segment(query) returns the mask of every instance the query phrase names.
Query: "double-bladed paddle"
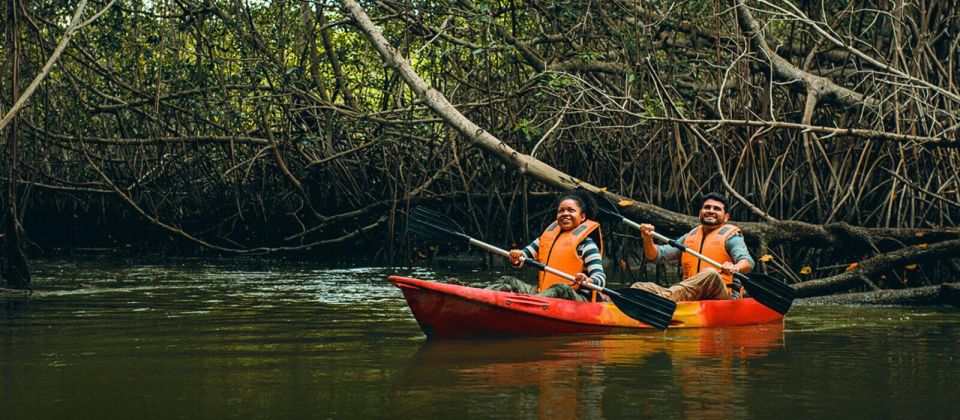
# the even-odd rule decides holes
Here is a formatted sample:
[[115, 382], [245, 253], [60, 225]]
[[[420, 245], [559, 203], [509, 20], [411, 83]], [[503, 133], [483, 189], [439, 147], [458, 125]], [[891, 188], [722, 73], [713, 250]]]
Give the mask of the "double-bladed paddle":
[[[666, 330], [673, 316], [677, 302], [637, 289], [612, 290], [585, 282], [580, 285], [609, 296], [616, 307], [628, 316], [639, 321], [661, 330]], [[497, 247], [478, 240], [467, 235], [459, 225], [451, 219], [441, 214], [423, 207], [417, 207], [411, 212], [407, 227], [408, 231], [424, 238], [441, 242], [449, 242], [455, 239], [467, 241], [471, 245], [481, 248], [493, 253], [509, 258], [509, 251]], [[543, 264], [535, 260], [526, 259], [525, 263], [533, 266], [540, 270], [549, 272], [568, 280], [574, 283], [576, 277]]]
[[[782, 314], [786, 314], [791, 306], [796, 294], [795, 289], [778, 279], [762, 274], [752, 274], [748, 276], [738, 272], [733, 272], [734, 278], [742, 283], [748, 294], [760, 303]], [[587, 190], [581, 186], [579, 189], [588, 192], [594, 196], [598, 208], [601, 212], [618, 220], [640, 231], [640, 225], [624, 217], [615, 206], [600, 193]], [[721, 264], [695, 251], [676, 241], [656, 232], [651, 232], [654, 237], [684, 252], [689, 253], [715, 267], [722, 268]], [[740, 289], [735, 283], [734, 288]]]

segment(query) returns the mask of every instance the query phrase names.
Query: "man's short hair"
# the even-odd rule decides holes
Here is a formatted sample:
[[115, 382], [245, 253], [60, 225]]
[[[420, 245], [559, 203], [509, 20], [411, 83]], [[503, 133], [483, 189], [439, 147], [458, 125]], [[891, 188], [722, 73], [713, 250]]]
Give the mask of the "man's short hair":
[[720, 202], [723, 206], [725, 212], [728, 211], [728, 203], [726, 198], [721, 194], [717, 192], [710, 192], [702, 196], [701, 201], [701, 209], [706, 200], [711, 199]]

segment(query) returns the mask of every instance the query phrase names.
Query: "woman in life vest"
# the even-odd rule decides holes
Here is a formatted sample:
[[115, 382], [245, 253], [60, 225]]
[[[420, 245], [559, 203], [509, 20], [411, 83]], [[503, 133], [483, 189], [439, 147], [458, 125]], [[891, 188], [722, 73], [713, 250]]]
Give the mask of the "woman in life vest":
[[[714, 192], [704, 195], [699, 215], [700, 225], [676, 240], [689, 248], [721, 264], [719, 271], [709, 264], [690, 254], [668, 245], [654, 245], [652, 234], [655, 226], [647, 224], [640, 225], [645, 259], [658, 264], [681, 260], [682, 281], [668, 288], [649, 282], [634, 283], [631, 287], [643, 290], [676, 301], [729, 299], [734, 296], [733, 285], [733, 272], [748, 273], [754, 264], [738, 227], [728, 223], [729, 217], [726, 199], [718, 193]], [[738, 290], [736, 295], [742, 295], [742, 290]]]
[[510, 260], [515, 267], [522, 267], [524, 259], [534, 259], [546, 265], [575, 276], [576, 282], [572, 283], [566, 279], [544, 271], [539, 272], [539, 280], [536, 288], [512, 276], [502, 276], [497, 283], [487, 289], [508, 291], [580, 301], [596, 300], [596, 293], [584, 287], [580, 287], [581, 283], [588, 282], [603, 287], [605, 283], [605, 276], [602, 265], [602, 238], [599, 224], [590, 219], [594, 207], [589, 197], [582, 197], [574, 192], [561, 197], [557, 207], [556, 220], [548, 226], [541, 236], [522, 249], [514, 249], [510, 251]]

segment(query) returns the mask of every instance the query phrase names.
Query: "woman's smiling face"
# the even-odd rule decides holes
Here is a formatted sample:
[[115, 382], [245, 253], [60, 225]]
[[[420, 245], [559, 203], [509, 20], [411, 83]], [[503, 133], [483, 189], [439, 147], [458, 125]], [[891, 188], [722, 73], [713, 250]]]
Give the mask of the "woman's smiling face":
[[574, 199], [567, 199], [560, 202], [557, 212], [557, 217], [556, 221], [563, 231], [567, 231], [577, 227], [586, 220], [586, 216], [583, 212], [581, 207]]

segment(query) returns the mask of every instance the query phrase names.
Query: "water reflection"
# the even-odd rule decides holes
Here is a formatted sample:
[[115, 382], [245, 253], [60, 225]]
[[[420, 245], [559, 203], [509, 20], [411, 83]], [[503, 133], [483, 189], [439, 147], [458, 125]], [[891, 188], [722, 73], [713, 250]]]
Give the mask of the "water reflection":
[[674, 406], [687, 417], [742, 415], [740, 405], [745, 399], [747, 376], [762, 375], [763, 371], [749, 371], [749, 360], [766, 358], [784, 348], [784, 336], [782, 323], [719, 329], [672, 330], [665, 334], [548, 337], [523, 339], [472, 341], [428, 341], [421, 347], [407, 370], [399, 397], [422, 398], [427, 395], [441, 405], [451, 395], [470, 396], [472, 404], [460, 408], [481, 413], [502, 413], [504, 409], [515, 409], [515, 413], [538, 418], [554, 418], [656, 415], [663, 408], [655, 403]]
[[6, 324], [10, 320], [18, 318], [24, 314], [30, 306], [30, 301], [23, 299], [13, 299], [9, 300], [0, 300], [0, 325]]

